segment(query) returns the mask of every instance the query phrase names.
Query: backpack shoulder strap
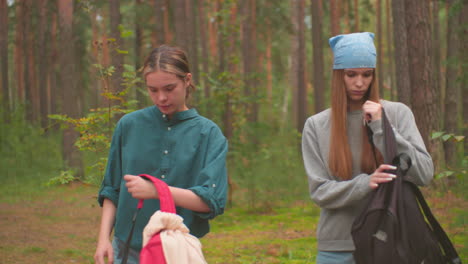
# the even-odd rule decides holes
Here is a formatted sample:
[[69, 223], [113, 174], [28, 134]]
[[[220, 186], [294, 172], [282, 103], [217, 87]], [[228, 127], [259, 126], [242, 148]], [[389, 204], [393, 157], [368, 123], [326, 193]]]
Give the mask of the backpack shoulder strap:
[[419, 204], [423, 211], [425, 216], [429, 223], [433, 231], [441, 245], [448, 259], [449, 263], [454, 264], [461, 264], [461, 261], [453, 245], [445, 232], [438, 222], [435, 218], [430, 209], [430, 208], [424, 198], [422, 193], [417, 186], [413, 183], [407, 182], [411, 188], [418, 201]]

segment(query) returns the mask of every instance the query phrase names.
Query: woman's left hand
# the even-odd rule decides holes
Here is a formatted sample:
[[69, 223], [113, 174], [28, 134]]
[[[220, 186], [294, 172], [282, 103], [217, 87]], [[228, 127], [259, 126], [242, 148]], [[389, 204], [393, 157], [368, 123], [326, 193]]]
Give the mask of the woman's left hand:
[[363, 109], [364, 119], [367, 123], [368, 122], [379, 120], [381, 119], [382, 111], [382, 105], [378, 103], [368, 100], [363, 104], [362, 110]]
[[125, 186], [127, 187], [128, 191], [132, 196], [133, 198], [140, 199], [159, 199], [158, 194], [156, 189], [151, 181], [148, 181], [139, 176], [131, 175], [126, 175], [125, 174], [124, 179], [126, 182]]

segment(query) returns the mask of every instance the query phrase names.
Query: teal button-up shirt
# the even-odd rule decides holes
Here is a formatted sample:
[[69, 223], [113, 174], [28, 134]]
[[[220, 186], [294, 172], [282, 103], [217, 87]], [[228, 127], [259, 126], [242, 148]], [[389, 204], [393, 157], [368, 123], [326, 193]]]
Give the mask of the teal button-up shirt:
[[[170, 120], [155, 105], [126, 115], [119, 121], [113, 135], [106, 171], [99, 193], [98, 200], [101, 206], [105, 198], [110, 199], [117, 207], [116, 221], [114, 228], [114, 235], [122, 241], [126, 241], [130, 231], [133, 215], [136, 210], [138, 201], [132, 197], [125, 186], [124, 175], [129, 174], [133, 175], [148, 174], [165, 181], [168, 185], [191, 190], [203, 200], [212, 211], [208, 213], [199, 213], [177, 206], [177, 214], [184, 218], [184, 223], [193, 235], [201, 237], [210, 231], [208, 220], [223, 213], [226, 201], [227, 191], [227, 181], [226, 158], [228, 147], [227, 141], [218, 126], [211, 121], [199, 115], [195, 109], [188, 110], [174, 114]], [[143, 228], [148, 222], [153, 213], [159, 209], [159, 200], [146, 200], [143, 207], [138, 215], [132, 239], [131, 248], [141, 250]]]

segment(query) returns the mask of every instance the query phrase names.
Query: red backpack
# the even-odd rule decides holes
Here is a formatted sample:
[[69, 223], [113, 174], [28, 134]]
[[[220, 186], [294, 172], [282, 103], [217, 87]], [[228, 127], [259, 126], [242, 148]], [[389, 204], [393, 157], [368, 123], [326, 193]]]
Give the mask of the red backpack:
[[[195, 264], [206, 264], [201, 248], [201, 244], [197, 238], [189, 234], [189, 230], [183, 223], [183, 218], [177, 215], [173, 199], [169, 189], [166, 183], [150, 175], [142, 174], [140, 176], [148, 180], [152, 181], [158, 192], [160, 203], [160, 210], [154, 213], [150, 219], [143, 232], [143, 246], [140, 255], [140, 264], [182, 264], [186, 263]], [[127, 264], [129, 246], [138, 212], [143, 206], [143, 200], [140, 200], [137, 207], [137, 211], [134, 216], [131, 231], [124, 251], [123, 264]]]

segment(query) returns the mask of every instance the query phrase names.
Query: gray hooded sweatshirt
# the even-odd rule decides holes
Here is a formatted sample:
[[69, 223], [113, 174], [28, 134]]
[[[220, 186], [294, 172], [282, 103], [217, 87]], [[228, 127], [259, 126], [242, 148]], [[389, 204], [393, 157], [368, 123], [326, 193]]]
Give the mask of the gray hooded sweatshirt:
[[[369, 185], [369, 174], [363, 173], [360, 168], [361, 160], [362, 129], [363, 117], [362, 110], [348, 112], [347, 119], [347, 129], [348, 141], [352, 155], [352, 161], [353, 167], [351, 180], [342, 180], [332, 174], [329, 169], [328, 161], [331, 121], [331, 110], [330, 108], [308, 118], [305, 124], [302, 137], [302, 150], [305, 167], [308, 178], [310, 195], [312, 199], [321, 209], [320, 220], [317, 228], [318, 250], [323, 251], [355, 251], [350, 231], [354, 220], [366, 204], [372, 190]], [[434, 170], [431, 157], [427, 151], [421, 136], [416, 125], [414, 117], [410, 109], [405, 104], [381, 100], [382, 105], [396, 135], [397, 147], [397, 153], [406, 153], [412, 158], [412, 166], [408, 172], [407, 176], [411, 181], [420, 186], [427, 185], [433, 177]], [[370, 127], [373, 132], [373, 141], [380, 152], [384, 153], [384, 145], [381, 120], [377, 120], [370, 123]]]

